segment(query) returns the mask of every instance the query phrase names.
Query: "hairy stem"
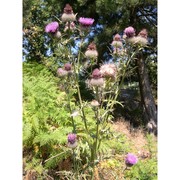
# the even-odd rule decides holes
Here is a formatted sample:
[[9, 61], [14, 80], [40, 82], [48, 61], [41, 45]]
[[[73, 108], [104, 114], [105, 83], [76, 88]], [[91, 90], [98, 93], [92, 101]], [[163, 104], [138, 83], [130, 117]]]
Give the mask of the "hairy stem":
[[75, 78], [76, 78], [77, 91], [80, 104], [80, 107], [82, 115], [82, 120], [83, 120], [86, 131], [87, 132], [88, 132], [87, 121], [84, 110], [84, 108], [81, 95], [79, 84], [79, 75], [78, 77], [79, 71], [79, 66], [80, 56], [81, 48], [83, 41], [83, 39], [81, 39], [81, 41], [78, 54], [77, 63], [77, 68], [74, 64], [75, 71], [76, 69], [76, 74]]
[[[66, 91], [68, 98], [68, 106], [70, 113], [71, 114], [72, 114], [72, 110], [70, 102], [71, 102], [70, 97], [69, 89], [70, 89], [68, 85]], [[74, 119], [71, 115], [71, 118], [70, 116], [73, 128], [73, 133], [76, 133], [76, 126], [74, 120]], [[69, 83], [70, 79], [69, 74], [67, 80]]]

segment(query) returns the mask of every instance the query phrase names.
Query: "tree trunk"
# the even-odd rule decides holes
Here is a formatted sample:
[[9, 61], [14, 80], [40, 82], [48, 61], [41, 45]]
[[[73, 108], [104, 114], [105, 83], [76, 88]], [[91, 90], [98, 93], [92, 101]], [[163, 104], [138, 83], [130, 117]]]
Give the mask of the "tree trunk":
[[156, 131], [157, 125], [157, 111], [154, 99], [152, 93], [150, 85], [148, 73], [147, 74], [145, 63], [142, 54], [140, 54], [136, 60], [137, 67], [139, 83], [141, 98], [145, 111], [147, 117], [148, 123], [147, 127], [149, 132], [149, 127], [152, 127], [154, 132]]

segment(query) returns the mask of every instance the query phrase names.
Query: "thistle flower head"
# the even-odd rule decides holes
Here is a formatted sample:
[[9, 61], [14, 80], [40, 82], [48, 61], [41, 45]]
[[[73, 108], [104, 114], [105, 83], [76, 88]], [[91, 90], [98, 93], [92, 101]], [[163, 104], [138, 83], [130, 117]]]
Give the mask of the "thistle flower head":
[[97, 68], [93, 70], [92, 75], [93, 80], [94, 79], [98, 79], [102, 77], [100, 70]]
[[67, 71], [61, 68], [58, 68], [57, 71], [57, 75], [60, 77], [65, 76], [69, 73]]
[[59, 27], [59, 26], [58, 22], [54, 21], [56, 22], [52, 22], [46, 25], [45, 30], [46, 33], [53, 33], [57, 32], [57, 31]]
[[88, 18], [80, 17], [78, 21], [79, 21], [79, 23], [83, 26], [88, 27], [92, 25], [94, 21], [94, 19], [90, 18]]
[[140, 36], [147, 39], [148, 33], [146, 29], [142, 29], [139, 33], [138, 36]]
[[74, 21], [76, 20], [76, 16], [73, 12], [73, 11], [72, 7], [68, 4], [67, 3], [64, 9], [64, 13], [63, 13], [61, 18], [63, 22]]
[[135, 36], [135, 29], [133, 27], [129, 26], [130, 27], [125, 28], [124, 33], [125, 34], [127, 38], [131, 38], [131, 37]]
[[95, 79], [93, 78], [89, 80], [88, 83], [88, 87], [103, 87], [104, 85], [104, 79], [102, 78]]
[[103, 79], [100, 71], [97, 67], [96, 69], [94, 69], [91, 76], [92, 77], [89, 81], [88, 79], [88, 85], [89, 87], [96, 86], [100, 86], [98, 87], [103, 86], [104, 86], [104, 79]]
[[112, 41], [111, 45], [117, 48], [120, 47], [122, 47], [121, 36], [118, 34], [116, 34], [113, 39], [113, 43]]
[[73, 12], [73, 11], [72, 7], [68, 4], [66, 4], [64, 8], [64, 13], [68, 14], [72, 14]]
[[121, 36], [118, 34], [116, 34], [113, 39], [115, 41], [121, 41]]
[[96, 50], [96, 46], [94, 42], [93, 42], [89, 44], [88, 49], [89, 50]]
[[142, 46], [146, 46], [148, 44], [148, 40], [147, 37], [148, 33], [146, 29], [142, 29], [137, 36], [134, 36], [127, 39], [127, 40], [129, 43], [137, 45], [137, 44]]
[[117, 68], [116, 68], [115, 64], [105, 64], [100, 67], [100, 71], [103, 77], [105, 77], [110, 78], [108, 77], [112, 78], [115, 78], [117, 72]]
[[60, 31], [58, 31], [53, 35], [57, 38], [60, 38], [61, 36], [61, 35]]
[[68, 140], [68, 143], [73, 144], [74, 144], [77, 138], [76, 134], [72, 133], [68, 134], [68, 138], [67, 136]]
[[85, 56], [91, 58], [96, 58], [98, 56], [98, 52], [97, 52], [95, 43], [93, 42], [91, 43], [90, 43], [85, 53]]
[[127, 166], [131, 166], [135, 165], [138, 161], [138, 159], [134, 154], [130, 153], [128, 153], [126, 157], [125, 162]]
[[64, 69], [67, 71], [71, 71], [72, 67], [73, 66], [69, 63], [67, 63], [64, 65]]
[[134, 44], [138, 44], [142, 46], [146, 46], [148, 43], [148, 42], [147, 38], [145, 38], [141, 36], [136, 36], [134, 40]]
[[68, 147], [73, 148], [75, 148], [77, 145], [77, 138], [76, 134], [72, 133], [71, 133], [67, 135], [69, 136], [67, 138], [68, 142]]
[[122, 42], [120, 41], [115, 41], [115, 40], [110, 44], [113, 46], [117, 48], [123, 47], [122, 46]]
[[132, 36], [134, 37], [126, 38], [126, 41], [131, 44], [136, 44], [137, 41], [136, 36]]
[[96, 100], [92, 100], [91, 102], [91, 106], [96, 107], [100, 105], [98, 101]]

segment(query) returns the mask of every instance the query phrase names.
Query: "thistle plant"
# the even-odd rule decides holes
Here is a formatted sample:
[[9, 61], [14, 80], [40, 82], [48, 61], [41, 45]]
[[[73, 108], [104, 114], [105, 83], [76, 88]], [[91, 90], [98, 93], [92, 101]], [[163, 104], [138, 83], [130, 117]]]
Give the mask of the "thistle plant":
[[[73, 168], [76, 173], [86, 171], [88, 168], [92, 170], [101, 159], [99, 151], [104, 139], [107, 137], [107, 133], [108, 125], [111, 120], [115, 104], [123, 105], [118, 99], [120, 93], [123, 85], [124, 79], [129, 69], [130, 62], [136, 57], [136, 53], [139, 51], [139, 47], [135, 49], [134, 45], [139, 44], [143, 46], [147, 44], [147, 34], [146, 30], [141, 31], [137, 37], [135, 35], [135, 31], [133, 27], [125, 28], [123, 38], [117, 33], [112, 39], [112, 43], [110, 44], [111, 52], [111, 62], [97, 65], [98, 53], [95, 42], [89, 42], [86, 45], [86, 41], [91, 30], [91, 26], [95, 23], [94, 19], [81, 17], [76, 22], [77, 14], [74, 14], [73, 9], [68, 3], [65, 7], [60, 19], [56, 18], [59, 22], [52, 22], [46, 26], [45, 31], [53, 35], [52, 38], [57, 39], [53, 42], [57, 43], [57, 49], [55, 52], [54, 56], [58, 55], [58, 61], [55, 62], [59, 68], [55, 69], [60, 80], [60, 85], [67, 95], [67, 103], [66, 105], [69, 111], [69, 118], [71, 119], [72, 131], [71, 133], [67, 135], [67, 146], [72, 149], [73, 161]], [[77, 149], [79, 145], [84, 143], [88, 145], [88, 153], [84, 162], [81, 161], [82, 166], [80, 168], [79, 164], [80, 160], [76, 158]], [[85, 79], [86, 88], [93, 92], [93, 98], [90, 102], [83, 99], [80, 84], [82, 75], [84, 75]], [[81, 119], [84, 127], [80, 127], [77, 122], [77, 119]], [[131, 156], [129, 158], [128, 162], [131, 162]], [[98, 68], [93, 69], [95, 64]], [[76, 49], [74, 52], [73, 50], [76, 45]], [[86, 49], [85, 51], [81, 49]]]

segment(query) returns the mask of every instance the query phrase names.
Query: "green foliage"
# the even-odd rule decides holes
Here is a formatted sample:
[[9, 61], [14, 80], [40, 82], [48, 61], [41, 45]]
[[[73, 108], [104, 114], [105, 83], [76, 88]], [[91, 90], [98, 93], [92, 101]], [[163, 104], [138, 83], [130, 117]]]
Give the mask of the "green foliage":
[[33, 158], [32, 161], [29, 162], [26, 166], [25, 170], [33, 169], [40, 175], [43, 173], [44, 169], [40, 160], [40, 159]]
[[67, 134], [71, 132], [72, 130], [73, 129], [69, 127], [63, 128], [65, 127], [60, 127], [58, 128], [53, 131], [48, 133], [48, 132], [38, 134], [34, 139], [33, 142], [34, 144], [39, 143], [41, 147], [42, 146], [45, 145], [51, 142], [54, 143], [62, 144], [66, 144], [67, 140]]
[[52, 147], [54, 145], [60, 144], [64, 145], [66, 142], [67, 134], [72, 131], [72, 127], [62, 128], [66, 125], [71, 124], [67, 111], [66, 103], [65, 101], [66, 95], [64, 92], [60, 92], [57, 86], [58, 79], [54, 77], [52, 73], [47, 70], [44, 66], [36, 63], [23, 63], [23, 139], [24, 151], [27, 148], [31, 148], [37, 146], [38, 150], [37, 149], [37, 154], [41, 157], [41, 147], [44, 148], [44, 146], [49, 147], [49, 152], [46, 153], [51, 153]]
[[153, 134], [147, 134], [146, 136], [147, 142], [146, 149], [150, 152], [150, 156], [152, 157], [156, 157], [157, 151], [157, 142], [155, 141], [157, 141]]
[[24, 31], [23, 39], [24, 55], [26, 55], [26, 60], [29, 61], [43, 62], [43, 60], [47, 55], [46, 53], [49, 48], [48, 44], [52, 44], [51, 45], [52, 52], [54, 47], [53, 45], [53, 41], [45, 34], [44, 30], [45, 26], [49, 21], [54, 20], [55, 22], [56, 18], [55, 19], [54, 15], [59, 17], [59, 13], [61, 10], [62, 6], [60, 5], [63, 3], [56, 0], [40, 1], [33, 0], [27, 1], [29, 0], [24, 0], [23, 3], [23, 33]]
[[147, 159], [139, 159], [138, 163], [125, 172], [125, 176], [128, 178], [132, 179], [147, 180], [157, 180], [157, 144], [154, 135], [150, 134], [147, 134], [146, 138], [147, 140], [147, 145], [145, 147], [150, 153], [150, 157]]
[[24, 62], [23, 65], [23, 149], [25, 156], [25, 171], [32, 170], [36, 172], [36, 177], [38, 178], [47, 177], [48, 170], [56, 168], [61, 161], [71, 155], [68, 148], [64, 147], [67, 143], [67, 134], [72, 132], [72, 128], [69, 114], [67, 110], [67, 103], [66, 101], [67, 97], [65, 92], [60, 91], [57, 85], [59, 83], [59, 79], [54, 76], [45, 66], [35, 63], [28, 63]]
[[114, 152], [116, 154], [125, 154], [129, 152], [130, 152], [131, 148], [130, 149], [130, 144], [127, 139], [126, 136], [120, 133], [111, 132], [113, 133], [113, 137], [111, 139], [108, 143], [110, 147]]

